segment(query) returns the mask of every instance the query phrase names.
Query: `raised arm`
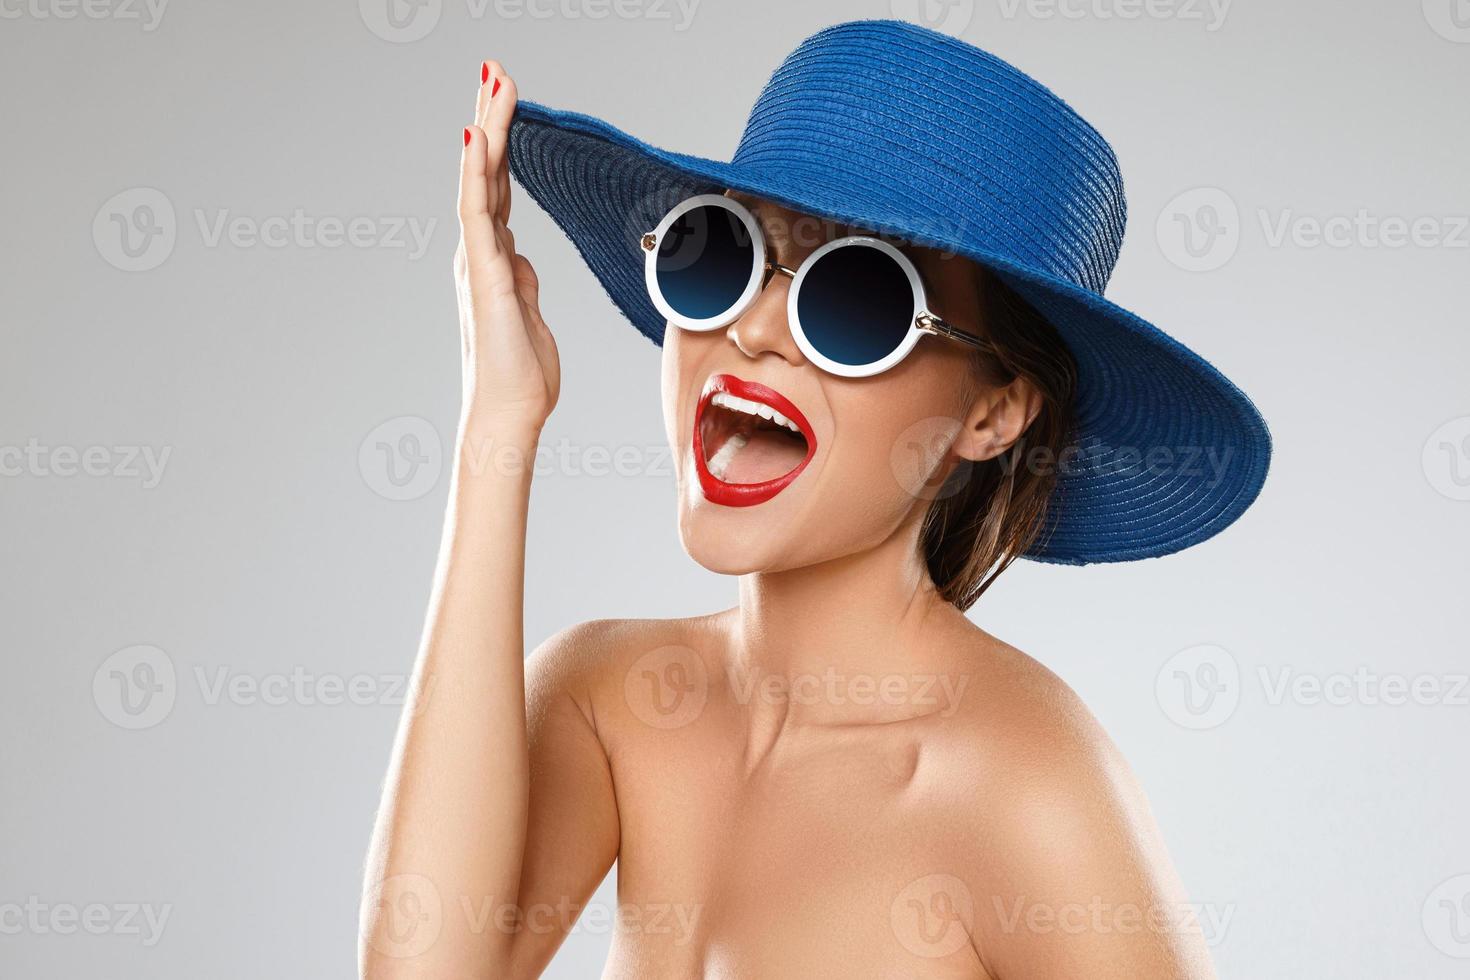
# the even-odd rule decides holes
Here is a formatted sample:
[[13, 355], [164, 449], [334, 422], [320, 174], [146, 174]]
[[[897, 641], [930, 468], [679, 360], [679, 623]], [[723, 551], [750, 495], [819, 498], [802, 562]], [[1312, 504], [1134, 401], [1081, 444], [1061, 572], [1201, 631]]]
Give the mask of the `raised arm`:
[[[556, 650], [536, 659], [529, 729], [522, 626], [525, 532], [532, 467], [540, 431], [557, 400], [560, 370], [556, 345], [539, 311], [537, 274], [517, 252], [509, 227], [510, 183], [505, 151], [517, 90], [497, 61], [485, 63], [473, 126], [466, 128], [459, 197], [462, 237], [455, 259], [463, 354], [463, 401], [450, 494], [433, 593], [409, 702], [402, 717], [368, 859], [361, 924], [360, 969], [365, 977], [512, 977], [537, 973], [572, 923], [539, 928], [515, 913], [531, 904], [576, 908], [604, 876], [617, 847], [616, 815], [605, 753], [577, 704], [576, 677]], [[576, 838], [581, 846], [554, 846]]]

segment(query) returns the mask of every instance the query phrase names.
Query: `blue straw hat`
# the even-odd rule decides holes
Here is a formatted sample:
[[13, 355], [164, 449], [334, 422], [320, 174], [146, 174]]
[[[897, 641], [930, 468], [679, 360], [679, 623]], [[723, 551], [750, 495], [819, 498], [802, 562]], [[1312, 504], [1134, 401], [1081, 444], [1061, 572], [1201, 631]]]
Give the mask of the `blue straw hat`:
[[1077, 360], [1076, 418], [1078, 449], [1063, 461], [1045, 527], [1027, 558], [1074, 564], [1137, 559], [1168, 554], [1205, 540], [1237, 519], [1261, 491], [1271, 454], [1268, 427], [1247, 397], [1206, 361], [1143, 320], [1102, 297], [1123, 240], [1126, 206], [1118, 164], [1109, 144], [1054, 93], [1007, 63], [958, 39], [899, 21], [858, 21], [827, 28], [803, 42], [772, 75], [752, 110], [732, 162], [716, 161], [655, 148], [596, 118], [520, 102], [508, 142], [511, 173], [567, 234], [618, 307], [643, 334], [660, 344], [666, 324], [646, 294], [640, 238], [674, 205], [690, 195], [735, 189], [816, 216], [966, 257], [991, 269], [1053, 324]]

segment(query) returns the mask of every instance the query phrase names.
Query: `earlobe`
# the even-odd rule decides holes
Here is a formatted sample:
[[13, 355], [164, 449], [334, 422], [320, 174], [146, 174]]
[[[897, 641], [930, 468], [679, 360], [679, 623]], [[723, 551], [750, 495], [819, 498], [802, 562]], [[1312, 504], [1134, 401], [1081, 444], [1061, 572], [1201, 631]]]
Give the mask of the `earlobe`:
[[1041, 394], [1027, 379], [1018, 377], [1003, 387], [985, 389], [974, 399], [964, 425], [953, 446], [955, 454], [973, 463], [995, 458], [1008, 450], [1026, 431], [1041, 409]]

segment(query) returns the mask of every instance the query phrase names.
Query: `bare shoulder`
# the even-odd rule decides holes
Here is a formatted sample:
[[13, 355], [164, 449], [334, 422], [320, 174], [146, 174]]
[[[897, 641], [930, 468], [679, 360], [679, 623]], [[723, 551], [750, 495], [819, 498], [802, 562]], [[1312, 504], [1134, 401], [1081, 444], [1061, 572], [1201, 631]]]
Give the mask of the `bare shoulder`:
[[[1193, 925], [1178, 919], [1187, 903], [1146, 800], [1127, 762], [1089, 709], [1067, 683], [1034, 658], [976, 629], [963, 654], [974, 662], [973, 696], [964, 699], [941, 743], [940, 772], [956, 789], [946, 797], [952, 819], [970, 832], [957, 838], [950, 856], [974, 894], [991, 896], [990, 906], [976, 907], [976, 941], [999, 973], [1113, 976], [1098, 965], [1109, 962], [1126, 976], [1210, 977], [1209, 961]], [[1049, 927], [1074, 910], [1100, 908], [1157, 920], [1159, 929], [1071, 931]]]
[[[977, 628], [972, 628], [961, 655], [973, 665], [972, 696], [962, 699], [946, 744], [985, 775], [970, 786], [972, 810], [987, 832], [1033, 839], [1036, 832], [1047, 833], [1049, 843], [1096, 841], [1098, 833], [1152, 834], [1152, 823], [1145, 798], [1127, 761], [1087, 705], [1066, 681], [1035, 658]], [[1026, 848], [1013, 853], [1024, 858]]]
[[660, 651], [705, 646], [704, 641], [718, 632], [724, 612], [710, 615], [673, 619], [606, 619], [586, 621], [563, 629], [544, 640], [526, 659], [527, 700], [530, 705], [542, 704], [560, 695], [568, 696], [588, 714], [594, 701], [615, 687], [620, 690], [629, 671], [644, 658], [659, 656]]
[[946, 670], [956, 674], [967, 690], [954, 713], [952, 732], [960, 745], [985, 753], [988, 763], [999, 767], [1009, 780], [1020, 776], [1043, 777], [1048, 773], [1075, 774], [1080, 767], [1108, 769], [1120, 759], [1110, 739], [1077, 693], [1059, 675], [1031, 656], [967, 622], [951, 632], [944, 660]]

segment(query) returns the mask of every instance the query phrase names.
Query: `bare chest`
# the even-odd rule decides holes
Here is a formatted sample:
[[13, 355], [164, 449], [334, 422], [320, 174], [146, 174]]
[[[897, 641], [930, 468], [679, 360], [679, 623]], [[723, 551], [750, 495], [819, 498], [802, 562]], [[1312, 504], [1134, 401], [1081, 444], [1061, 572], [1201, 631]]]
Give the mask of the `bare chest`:
[[982, 977], [970, 940], [974, 901], [954, 864], [960, 823], [948, 821], [932, 780], [939, 774], [922, 737], [897, 725], [783, 732], [765, 743], [739, 727], [709, 724], [674, 739], [652, 738], [615, 762], [622, 830], [619, 870], [619, 903], [632, 909], [660, 909], [673, 928], [659, 936], [623, 930], [608, 975], [620, 962], [637, 963], [643, 975], [727, 977]]

